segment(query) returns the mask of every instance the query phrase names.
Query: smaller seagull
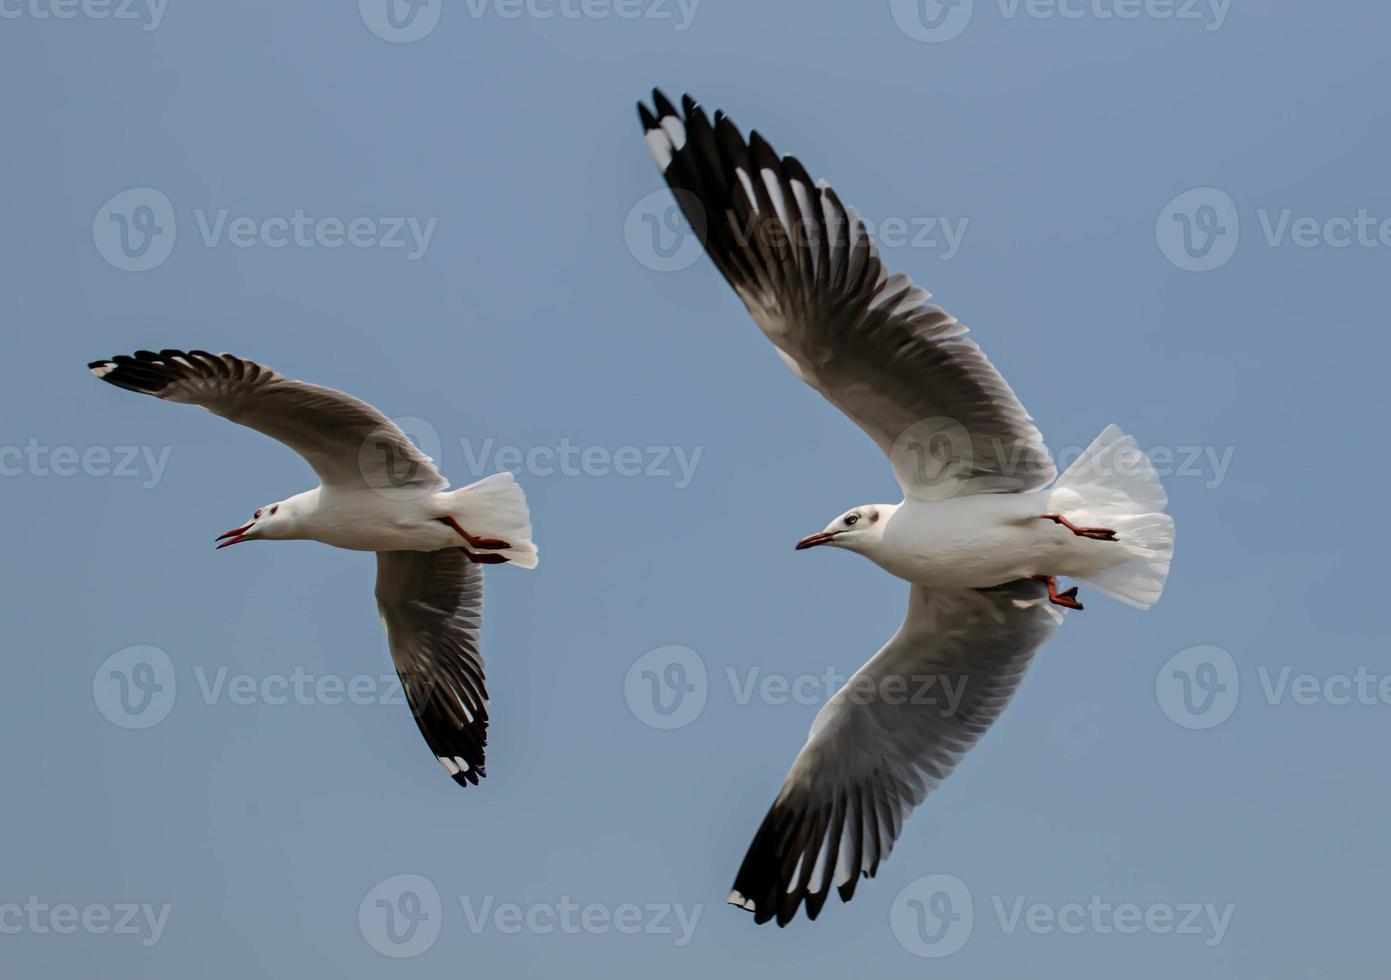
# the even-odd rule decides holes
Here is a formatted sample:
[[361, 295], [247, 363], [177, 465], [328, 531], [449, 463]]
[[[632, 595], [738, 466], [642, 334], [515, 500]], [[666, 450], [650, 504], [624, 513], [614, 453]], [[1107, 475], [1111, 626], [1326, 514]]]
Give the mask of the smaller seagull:
[[538, 563], [524, 494], [509, 472], [499, 473], [452, 492], [433, 464], [384, 413], [343, 392], [285, 378], [265, 366], [227, 354], [163, 349], [92, 362], [88, 367], [98, 378], [124, 389], [197, 406], [278, 440], [306, 458], [322, 485], [257, 509], [249, 521], [217, 537], [219, 549], [247, 541], [309, 539], [350, 550], [378, 553], [376, 596], [392, 657], [419, 729], [444, 770], [460, 785], [476, 785], [483, 776], [488, 718], [483, 662], [479, 647], [483, 596], [482, 565], [509, 563], [532, 569]]
[[652, 107], [638, 105], [648, 147], [706, 251], [791, 371], [849, 417], [886, 453], [905, 497], [901, 502], [856, 506], [797, 544], [798, 551], [824, 545], [858, 553], [910, 585], [907, 616], [890, 640], [821, 711], [739, 869], [729, 901], [754, 913], [755, 921], [788, 924], [802, 904], [814, 920], [833, 888], [848, 902], [860, 877], [873, 877], [913, 808], [946, 776], [1005, 708], [1038, 647], [1052, 634], [1066, 609], [1081, 610], [1077, 587], [1057, 591], [1056, 576], [1074, 577], [1130, 605], [1147, 608], [1159, 598], [1169, 570], [1174, 534], [1156, 471], [1134, 440], [1110, 425], [1060, 478], [1037, 428], [1012, 390], [960, 324], [905, 275], [888, 272], [860, 216], [792, 157], [780, 157], [758, 132], [746, 139], [723, 112], [710, 119], [688, 95], [679, 110], [658, 91]]

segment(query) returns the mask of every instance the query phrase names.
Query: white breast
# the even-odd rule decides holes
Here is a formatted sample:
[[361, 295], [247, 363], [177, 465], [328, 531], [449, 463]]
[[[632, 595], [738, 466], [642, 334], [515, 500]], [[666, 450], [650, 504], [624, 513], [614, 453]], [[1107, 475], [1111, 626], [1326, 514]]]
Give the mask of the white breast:
[[909, 499], [896, 511], [885, 528], [881, 548], [871, 557], [889, 572], [915, 584], [948, 587], [987, 588], [1033, 574], [1052, 565], [1072, 536], [1049, 522], [1037, 519], [1046, 501], [1043, 494], [979, 494], [932, 502]]

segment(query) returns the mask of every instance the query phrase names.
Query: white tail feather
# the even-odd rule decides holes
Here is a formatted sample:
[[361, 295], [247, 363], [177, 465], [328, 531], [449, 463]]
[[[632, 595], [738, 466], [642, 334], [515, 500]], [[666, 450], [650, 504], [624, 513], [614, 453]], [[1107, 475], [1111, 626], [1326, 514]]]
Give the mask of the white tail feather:
[[439, 496], [441, 503], [441, 516], [449, 515], [476, 536], [497, 538], [507, 541], [511, 547], [494, 553], [507, 557], [511, 563], [524, 568], [535, 568], [538, 561], [538, 552], [531, 538], [532, 530], [525, 495], [511, 473], [504, 471], [487, 477], [470, 485]]
[[1174, 519], [1163, 512], [1168, 498], [1152, 463], [1133, 438], [1124, 434], [1116, 425], [1109, 425], [1054, 485], [1060, 508], [1079, 515], [1087, 524], [1112, 528], [1129, 559], [1103, 569], [1076, 576], [1111, 597], [1140, 608], [1150, 608], [1161, 596], [1172, 560], [1174, 537]]

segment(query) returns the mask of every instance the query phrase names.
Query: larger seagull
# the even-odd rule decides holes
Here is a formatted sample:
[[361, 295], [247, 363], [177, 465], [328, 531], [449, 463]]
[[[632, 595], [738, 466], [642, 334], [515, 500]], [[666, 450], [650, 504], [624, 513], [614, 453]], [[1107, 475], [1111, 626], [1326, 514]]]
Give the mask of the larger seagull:
[[1062, 609], [1082, 609], [1075, 586], [1059, 593], [1054, 579], [1072, 576], [1130, 605], [1147, 608], [1160, 597], [1172, 555], [1173, 525], [1156, 472], [1135, 441], [1110, 425], [1060, 479], [1032, 417], [963, 328], [905, 276], [887, 272], [859, 215], [792, 157], [780, 157], [756, 131], [747, 140], [722, 112], [711, 121], [688, 95], [680, 111], [657, 91], [652, 106], [638, 105], [648, 145], [705, 250], [792, 371], [853, 420], [888, 456], [905, 498], [899, 503], [856, 506], [796, 547], [830, 546], [858, 553], [911, 584], [906, 620], [890, 640], [816, 716], [809, 735], [737, 873], [730, 902], [753, 912], [756, 922], [788, 923], [803, 903], [814, 920], [833, 888], [848, 902], [861, 876], [872, 877], [893, 846], [910, 811], [945, 777], [1005, 708], [1034, 653], [1062, 620]]
[[454, 492], [429, 459], [381, 411], [340, 391], [285, 378], [265, 366], [227, 354], [166, 350], [91, 362], [89, 369], [100, 379], [124, 389], [197, 406], [276, 439], [306, 458], [322, 485], [257, 509], [248, 522], [217, 537], [219, 549], [246, 541], [311, 539], [344, 549], [377, 552], [376, 596], [390, 651], [420, 731], [442, 767], [460, 785], [476, 785], [483, 775], [488, 717], [483, 661], [479, 647], [483, 593], [482, 565], [510, 562], [529, 569], [538, 563], [524, 494], [510, 473], [498, 473]]

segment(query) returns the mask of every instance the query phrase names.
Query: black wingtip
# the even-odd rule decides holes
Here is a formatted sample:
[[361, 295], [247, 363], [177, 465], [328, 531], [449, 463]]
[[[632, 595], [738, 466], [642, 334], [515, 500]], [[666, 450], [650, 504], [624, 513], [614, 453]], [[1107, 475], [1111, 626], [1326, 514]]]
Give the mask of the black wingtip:
[[674, 116], [678, 115], [677, 111], [674, 105], [660, 89], [653, 89], [653, 96], [654, 104], [658, 117]]
[[640, 101], [637, 104], [638, 113], [645, 132], [658, 128], [659, 124], [658, 120], [644, 103]]
[[471, 768], [471, 769], [454, 774], [450, 777], [461, 787], [478, 786], [481, 779], [486, 777], [486, 773], [480, 768]]

